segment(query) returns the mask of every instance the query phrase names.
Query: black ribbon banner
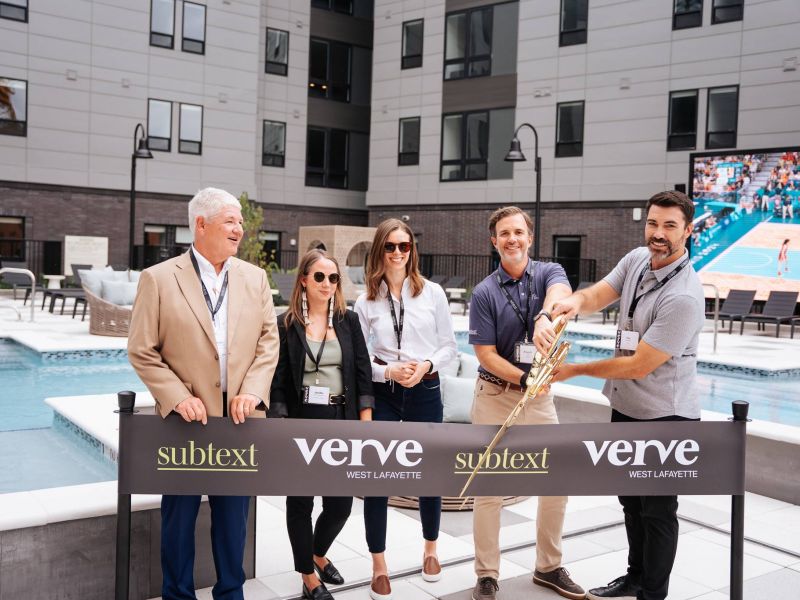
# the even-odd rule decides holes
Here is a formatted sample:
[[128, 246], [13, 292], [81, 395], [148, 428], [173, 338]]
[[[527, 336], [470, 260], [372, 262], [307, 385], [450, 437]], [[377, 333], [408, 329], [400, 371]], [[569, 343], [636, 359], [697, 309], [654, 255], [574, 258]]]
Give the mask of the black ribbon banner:
[[[185, 422], [176, 415], [163, 420], [157, 415], [131, 414], [120, 417], [119, 494], [149, 493], [235, 495], [457, 496], [498, 427], [482, 425], [337, 421], [289, 419], [250, 419], [239, 426], [224, 418], [210, 418], [207, 425]], [[609, 495], [744, 494], [745, 427], [743, 422], [670, 422], [539, 425], [514, 425], [485, 462], [468, 491], [468, 495]]]

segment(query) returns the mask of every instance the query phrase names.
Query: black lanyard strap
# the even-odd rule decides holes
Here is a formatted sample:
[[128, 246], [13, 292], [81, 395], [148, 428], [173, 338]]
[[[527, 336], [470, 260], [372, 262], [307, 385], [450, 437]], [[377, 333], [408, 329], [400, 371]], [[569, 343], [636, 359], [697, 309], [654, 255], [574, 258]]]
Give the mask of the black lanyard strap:
[[315, 368], [315, 373], [318, 373], [325, 344], [327, 335], [320, 344], [320, 347], [316, 357], [315, 358], [313, 354], [304, 334], [301, 338], [301, 342], [308, 357], [314, 364]]
[[216, 315], [220, 310], [225, 297], [228, 285], [228, 271], [225, 272], [223, 284], [218, 297], [216, 308], [212, 304], [211, 299], [207, 289], [202, 279], [198, 262], [194, 254], [194, 250], [190, 250], [190, 257], [196, 273], [200, 281], [202, 290], [206, 304], [211, 314], [213, 323]]
[[636, 295], [636, 291], [640, 286], [644, 276], [649, 268], [650, 258], [648, 258], [638, 277], [636, 285], [634, 289], [634, 297], [629, 308], [628, 315], [628, 319], [631, 320], [641, 298], [650, 293], [658, 290], [665, 286], [670, 281], [690, 262], [688, 257], [681, 262], [681, 264], [672, 271], [662, 280], [648, 290], [637, 296]]
[[402, 296], [402, 287], [401, 290], [399, 300], [400, 311], [399, 318], [399, 322], [395, 311], [394, 302], [391, 292], [387, 283], [387, 294], [395, 335], [397, 340], [398, 356], [398, 360], [400, 360], [400, 353], [404, 319], [404, 306]]
[[526, 313], [524, 318], [519, 307], [513, 299], [503, 284], [499, 269], [495, 273], [496, 280], [500, 289], [505, 296], [507, 301], [512, 308], [515, 314], [522, 324], [524, 328], [525, 336], [524, 340], [526, 344], [529, 339], [529, 331], [528, 320], [530, 317], [530, 305], [532, 293], [532, 282], [533, 276], [529, 274], [527, 282], [527, 292]]

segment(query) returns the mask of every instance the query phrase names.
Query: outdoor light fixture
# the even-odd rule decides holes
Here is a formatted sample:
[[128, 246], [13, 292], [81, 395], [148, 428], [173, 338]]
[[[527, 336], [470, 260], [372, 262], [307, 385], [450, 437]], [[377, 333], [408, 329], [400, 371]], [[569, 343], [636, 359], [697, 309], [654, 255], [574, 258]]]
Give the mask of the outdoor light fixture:
[[[135, 269], [134, 244], [135, 214], [135, 192], [136, 170], [136, 159], [152, 159], [153, 156], [149, 148], [148, 139], [143, 126], [140, 122], [136, 126], [134, 132], [134, 150], [132, 154], [131, 169], [130, 205], [129, 228], [129, 269]], [[139, 132], [141, 128], [141, 135]]]
[[517, 127], [510, 143], [510, 148], [504, 160], [511, 162], [523, 162], [527, 160], [521, 148], [521, 144], [518, 137], [519, 130], [525, 127], [530, 128], [533, 132], [535, 140], [534, 155], [534, 169], [536, 174], [535, 199], [534, 232], [534, 260], [539, 260], [539, 255], [540, 211], [541, 181], [541, 160], [538, 151], [538, 134], [535, 128], [528, 123], [524, 123]]

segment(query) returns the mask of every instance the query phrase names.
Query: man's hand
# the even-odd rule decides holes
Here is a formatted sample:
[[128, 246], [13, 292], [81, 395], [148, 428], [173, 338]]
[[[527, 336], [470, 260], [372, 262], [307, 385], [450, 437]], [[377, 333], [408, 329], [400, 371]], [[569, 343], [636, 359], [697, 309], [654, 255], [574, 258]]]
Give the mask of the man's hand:
[[564, 315], [568, 320], [579, 314], [582, 308], [584, 301], [583, 293], [577, 292], [566, 298], [562, 299], [555, 303], [551, 312], [553, 319], [560, 315]]
[[191, 396], [178, 403], [174, 409], [174, 411], [182, 416], [185, 421], [189, 422], [196, 421], [200, 421], [203, 425], [207, 425], [207, 413], [204, 405], [200, 398]]
[[257, 397], [251, 394], [241, 394], [234, 397], [230, 402], [228, 411], [235, 424], [243, 423], [247, 417], [251, 415], [255, 410], [260, 401]]
[[541, 315], [536, 321], [534, 327], [534, 332], [533, 341], [538, 351], [544, 356], [548, 354], [556, 337], [552, 322], [548, 319], [546, 315]]
[[416, 364], [412, 372], [404, 378], [395, 379], [399, 384], [407, 388], [412, 388], [420, 382], [425, 374], [427, 374], [432, 365], [427, 361], [423, 361]]
[[561, 364], [553, 374], [552, 383], [566, 380], [575, 376], [579, 375], [578, 370], [578, 365], [571, 363], [565, 363], [567, 362]]

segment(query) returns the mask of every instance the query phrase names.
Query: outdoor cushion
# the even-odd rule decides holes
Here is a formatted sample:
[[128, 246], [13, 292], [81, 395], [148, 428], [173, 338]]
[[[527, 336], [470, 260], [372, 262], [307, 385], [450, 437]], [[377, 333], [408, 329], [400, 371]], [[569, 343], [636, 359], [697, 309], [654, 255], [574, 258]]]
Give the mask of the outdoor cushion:
[[107, 276], [102, 279], [117, 281], [122, 281], [126, 282], [130, 281], [129, 279], [128, 270], [122, 270], [119, 271], [111, 269], [107, 272]]
[[449, 423], [471, 423], [471, 416], [470, 416], [475, 386], [475, 380], [463, 378], [447, 376], [442, 376], [441, 381], [443, 408], [443, 421]]
[[445, 364], [437, 367], [438, 374], [446, 376], [457, 377], [459, 372], [460, 363], [459, 359], [461, 354], [460, 352], [456, 359], [455, 359], [450, 362]]
[[141, 273], [140, 271], [133, 270], [129, 270], [128, 273], [128, 281], [132, 282], [136, 282], [138, 283]]
[[461, 378], [466, 378], [475, 379], [478, 375], [479, 362], [476, 356], [465, 352], [466, 353], [460, 353], [460, 367], [458, 375]]
[[106, 280], [102, 280], [102, 289], [101, 298], [114, 305], [123, 306], [132, 305], [136, 294], [137, 286], [137, 282], [120, 281]]
[[102, 292], [102, 280], [109, 277], [109, 273], [113, 272], [112, 268], [108, 267], [103, 269], [81, 270], [78, 271], [81, 279], [81, 283], [94, 295], [100, 297]]

